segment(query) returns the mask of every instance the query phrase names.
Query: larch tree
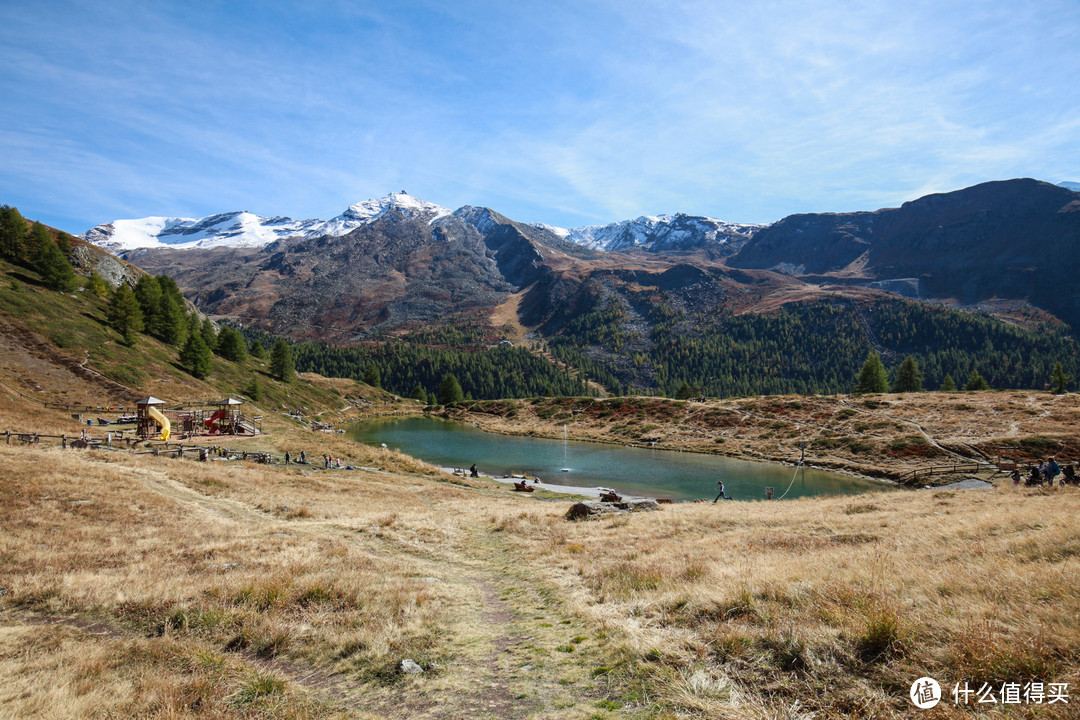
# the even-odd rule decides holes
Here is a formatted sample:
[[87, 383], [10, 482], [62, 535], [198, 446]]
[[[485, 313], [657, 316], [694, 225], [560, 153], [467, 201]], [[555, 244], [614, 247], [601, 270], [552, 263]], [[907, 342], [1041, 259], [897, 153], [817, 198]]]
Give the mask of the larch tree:
[[871, 351], [868, 356], [859, 374], [856, 385], [855, 392], [860, 393], [883, 393], [889, 391], [887, 373], [878, 353]]
[[897, 372], [896, 381], [892, 390], [897, 393], [906, 392], [918, 392], [922, 391], [922, 375], [913, 356], [908, 355], [903, 361]]

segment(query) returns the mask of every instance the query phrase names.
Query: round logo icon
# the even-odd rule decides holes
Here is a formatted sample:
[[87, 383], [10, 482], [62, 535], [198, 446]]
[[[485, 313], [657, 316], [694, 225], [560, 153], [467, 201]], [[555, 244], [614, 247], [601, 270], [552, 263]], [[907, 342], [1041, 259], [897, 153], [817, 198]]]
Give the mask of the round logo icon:
[[913, 683], [910, 690], [910, 697], [913, 704], [920, 709], [929, 709], [934, 707], [941, 701], [941, 688], [939, 684], [935, 679], [928, 677], [922, 677]]

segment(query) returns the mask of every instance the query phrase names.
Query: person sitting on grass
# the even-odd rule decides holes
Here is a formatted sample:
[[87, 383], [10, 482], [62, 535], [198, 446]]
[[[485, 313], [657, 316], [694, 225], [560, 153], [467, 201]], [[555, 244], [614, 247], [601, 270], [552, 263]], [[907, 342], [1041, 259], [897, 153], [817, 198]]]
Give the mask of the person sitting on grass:
[[1029, 474], [1026, 479], [1025, 484], [1030, 487], [1041, 485], [1042, 479], [1041, 474], [1038, 466], [1036, 465], [1031, 466]]

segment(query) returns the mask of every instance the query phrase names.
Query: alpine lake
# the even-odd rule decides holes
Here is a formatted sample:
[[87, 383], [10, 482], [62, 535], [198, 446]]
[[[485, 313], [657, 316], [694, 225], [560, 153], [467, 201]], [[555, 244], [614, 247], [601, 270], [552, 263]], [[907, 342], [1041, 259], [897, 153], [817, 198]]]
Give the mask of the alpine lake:
[[718, 492], [717, 482], [723, 481], [727, 496], [734, 500], [766, 500], [766, 488], [773, 487], [775, 499], [828, 495], [849, 495], [895, 490], [895, 486], [869, 479], [813, 469], [762, 462], [752, 462], [711, 455], [565, 440], [503, 435], [484, 432], [471, 425], [430, 418], [411, 417], [363, 421], [346, 430], [353, 440], [377, 447], [382, 444], [443, 468], [468, 468], [475, 464], [480, 473], [500, 478], [510, 475], [537, 477], [544, 483], [580, 487], [606, 487], [628, 495], [669, 498], [675, 501], [712, 500]]

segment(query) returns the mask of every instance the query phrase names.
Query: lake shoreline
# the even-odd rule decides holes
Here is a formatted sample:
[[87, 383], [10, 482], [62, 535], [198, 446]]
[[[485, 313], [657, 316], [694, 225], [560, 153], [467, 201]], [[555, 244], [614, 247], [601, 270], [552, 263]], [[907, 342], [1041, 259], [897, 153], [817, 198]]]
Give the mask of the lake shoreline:
[[[729, 496], [742, 500], [768, 500], [770, 487], [773, 497], [850, 495], [891, 490], [897, 486], [877, 479], [819, 469], [813, 466], [737, 458], [665, 448], [626, 447], [620, 444], [565, 438], [538, 437], [502, 432], [491, 432], [477, 424], [430, 416], [354, 425], [353, 440], [377, 446], [385, 444], [441, 468], [444, 473], [461, 475], [468, 466], [477, 465], [482, 476], [507, 484], [516, 479], [540, 477], [539, 489], [562, 495], [597, 498], [603, 489], [612, 489], [621, 496], [643, 498], [664, 498], [679, 502], [712, 500], [718, 490], [717, 482], [723, 480]], [[566, 458], [566, 441], [570, 442], [570, 458]]]
[[[892, 478], [859, 472], [846, 466], [835, 467], [828, 464], [817, 464], [810, 461], [796, 461], [739, 455], [711, 449], [677, 448], [664, 445], [643, 445], [639, 443], [617, 441], [589, 436], [568, 435], [567, 439], [571, 441], [631, 449], [650, 450], [677, 453], [687, 453], [700, 456], [722, 458], [735, 461], [795, 468], [799, 467], [872, 481], [890, 487], [905, 487]], [[516, 431], [511, 428], [481, 422], [473, 413], [466, 417], [456, 418], [447, 414], [437, 415], [426, 412], [413, 417], [422, 417], [471, 426], [480, 431], [502, 436], [552, 440], [561, 439], [557, 434], [538, 433], [533, 429]]]

